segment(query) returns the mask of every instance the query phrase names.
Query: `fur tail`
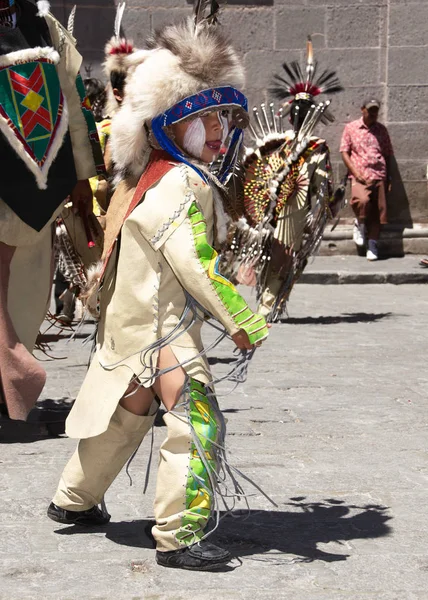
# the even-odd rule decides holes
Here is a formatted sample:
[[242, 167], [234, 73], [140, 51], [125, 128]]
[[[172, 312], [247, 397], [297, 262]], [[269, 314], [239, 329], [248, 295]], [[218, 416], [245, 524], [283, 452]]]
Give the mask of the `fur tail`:
[[99, 308], [98, 295], [101, 277], [103, 272], [104, 262], [101, 260], [89, 267], [87, 274], [87, 282], [86, 286], [82, 291], [80, 295], [80, 299], [86, 308], [93, 317], [99, 318]]

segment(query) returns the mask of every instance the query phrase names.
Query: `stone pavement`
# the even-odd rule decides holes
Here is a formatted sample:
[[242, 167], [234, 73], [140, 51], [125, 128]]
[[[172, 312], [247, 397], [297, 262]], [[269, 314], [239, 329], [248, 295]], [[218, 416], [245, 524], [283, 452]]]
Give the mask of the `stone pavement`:
[[409, 255], [399, 258], [390, 258], [371, 262], [364, 257], [360, 257], [356, 255], [346, 255], [342, 256], [316, 256], [311, 260], [300, 279], [300, 283], [321, 284], [378, 284], [382, 283], [403, 284], [424, 283], [428, 282], [428, 268], [422, 268], [419, 264], [420, 259], [425, 257], [417, 255]]
[[[428, 600], [427, 498], [428, 490], [427, 413], [428, 377], [426, 358], [428, 286], [420, 285], [358, 285], [324, 286], [299, 284], [292, 294], [288, 321], [272, 327], [270, 339], [254, 356], [247, 381], [231, 395], [220, 399], [229, 421], [229, 447], [233, 463], [264, 487], [278, 505], [271, 507], [257, 491], [250, 499], [251, 511], [236, 518], [225, 518], [214, 538], [231, 550], [236, 557], [230, 571], [206, 574], [164, 569], [155, 565], [153, 548], [143, 529], [152, 515], [155, 472], [151, 476], [147, 495], [142, 494], [150, 440], [146, 439], [130, 468], [133, 486], [122, 472], [105, 498], [113, 521], [107, 526], [93, 531], [55, 524], [44, 516], [64, 463], [75, 447], [75, 441], [65, 438], [29, 437], [26, 442], [17, 442], [3, 421], [0, 463], [0, 600], [138, 600], [239, 600], [243, 599], [332, 600]], [[50, 374], [43, 399], [73, 399], [84, 374], [89, 349], [63, 339], [52, 344], [51, 354], [66, 360], [45, 363]], [[231, 345], [225, 342], [210, 359], [217, 374], [230, 368]], [[164, 436], [163, 428], [155, 428], [155, 452]], [[218, 387], [224, 393], [228, 385]]]

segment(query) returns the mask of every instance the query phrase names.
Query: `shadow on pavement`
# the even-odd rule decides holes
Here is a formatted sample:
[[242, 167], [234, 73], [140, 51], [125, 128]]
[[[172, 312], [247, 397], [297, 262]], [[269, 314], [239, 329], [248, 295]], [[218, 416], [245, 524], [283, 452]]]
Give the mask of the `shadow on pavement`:
[[213, 357], [209, 356], [208, 358], [208, 362], [210, 365], [223, 364], [228, 364], [232, 363], [236, 361], [236, 356], [226, 357]]
[[62, 535], [76, 535], [92, 533], [105, 533], [106, 537], [115, 543], [131, 547], [154, 549], [155, 545], [151, 532], [151, 528], [155, 523], [153, 519], [145, 520], [123, 521], [109, 523], [98, 527], [87, 527], [72, 525], [55, 530], [55, 533]]
[[30, 412], [26, 421], [12, 420], [5, 415], [0, 418], [0, 443], [30, 443], [38, 441], [47, 437], [56, 437], [65, 434], [65, 421], [72, 407], [73, 401], [68, 398], [63, 398], [59, 399], [49, 399], [38, 401], [34, 408]]
[[[304, 497], [292, 499], [285, 505], [293, 507], [293, 511], [251, 511], [246, 519], [247, 511], [242, 511], [242, 519], [227, 516], [222, 523], [217, 539], [222, 546], [226, 545], [236, 555], [242, 557], [269, 553], [269, 555], [257, 559], [274, 562], [281, 562], [280, 554], [289, 554], [301, 557], [296, 561], [309, 562], [319, 560], [327, 562], [342, 561], [348, 559], [350, 547], [345, 543], [352, 540], [381, 537], [391, 534], [391, 528], [386, 523], [392, 518], [386, 513], [387, 507], [372, 505], [359, 506], [348, 504], [340, 500], [330, 499], [319, 502], [309, 502]], [[347, 553], [330, 553], [318, 548], [318, 544], [325, 544], [335, 542], [345, 547]]]
[[89, 337], [90, 334], [85, 333], [64, 332], [63, 331], [58, 333], [47, 333], [39, 334], [38, 339], [39, 342], [46, 344], [57, 342], [61, 340], [73, 338], [74, 339], [81, 339], [83, 340]]
[[[0, 443], [33, 443], [51, 437], [57, 437], [65, 435], [65, 422], [72, 407], [74, 401], [68, 398], [39, 400], [36, 405], [31, 411], [28, 417], [27, 421], [13, 420], [9, 419], [5, 414], [0, 415]], [[164, 427], [163, 415], [167, 412], [161, 408], [157, 413], [154, 424], [155, 427]]]
[[360, 312], [358, 313], [346, 313], [336, 316], [303, 317], [289, 318], [284, 318], [279, 321], [280, 324], [288, 324], [297, 325], [314, 324], [327, 325], [343, 323], [364, 323], [375, 322], [393, 316], [393, 312], [381, 313], [364, 313]]
[[[286, 558], [286, 562], [294, 561], [311, 562], [317, 560], [330, 562], [347, 560], [349, 554], [334, 554], [317, 548], [318, 544], [334, 542], [345, 546], [347, 553], [350, 549], [346, 542], [359, 539], [377, 538], [391, 534], [392, 529], [386, 523], [392, 518], [386, 513], [387, 507], [375, 505], [356, 506], [337, 499], [327, 499], [321, 502], [308, 502], [305, 497], [291, 499], [285, 505], [294, 508], [289, 511], [234, 511], [234, 516], [224, 515], [218, 531], [213, 534], [213, 541], [230, 550], [234, 556], [241, 557], [258, 555], [257, 560], [266, 560], [274, 563], [284, 561], [279, 555], [294, 555]], [[150, 520], [135, 520], [133, 521], [112, 522], [105, 526], [94, 528], [71, 526], [56, 530], [59, 535], [98, 533], [105, 533], [106, 537], [115, 543], [126, 546], [152, 549], [154, 545], [150, 530], [154, 522]]]

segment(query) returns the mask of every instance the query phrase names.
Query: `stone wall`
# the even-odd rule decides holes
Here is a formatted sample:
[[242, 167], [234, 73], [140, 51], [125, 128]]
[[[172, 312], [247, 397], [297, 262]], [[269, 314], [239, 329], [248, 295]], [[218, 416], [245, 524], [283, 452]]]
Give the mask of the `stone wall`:
[[[306, 36], [309, 32], [313, 38], [316, 56], [322, 65], [335, 67], [346, 91], [332, 98], [337, 121], [323, 133], [331, 145], [337, 177], [342, 171], [338, 147], [344, 122], [360, 117], [360, 100], [368, 94], [378, 96], [382, 103], [381, 120], [388, 126], [396, 153], [397, 165], [390, 215], [394, 223], [409, 226], [411, 222], [428, 222], [428, 197], [426, 179], [428, 156], [428, 0], [279, 0], [231, 0], [223, 13], [222, 21], [227, 32], [234, 37], [235, 45], [243, 55], [248, 72], [247, 92], [251, 103], [263, 101], [273, 72], [278, 71], [283, 60], [303, 59]], [[75, 32], [85, 64], [92, 63], [95, 74], [99, 71], [103, 45], [112, 33], [115, 11], [115, 0], [77, 0], [78, 7], [75, 24]], [[128, 0], [122, 29], [140, 45], [148, 33], [165, 22], [170, 22], [189, 14], [191, 9], [187, 0]], [[74, 2], [52, 2], [52, 11], [64, 22]]]

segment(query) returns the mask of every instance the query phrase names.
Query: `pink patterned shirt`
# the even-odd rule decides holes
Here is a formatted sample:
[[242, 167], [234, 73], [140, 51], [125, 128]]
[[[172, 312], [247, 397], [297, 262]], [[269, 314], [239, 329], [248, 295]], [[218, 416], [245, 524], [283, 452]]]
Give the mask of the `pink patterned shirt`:
[[380, 123], [376, 123], [370, 127], [365, 126], [362, 118], [351, 122], [346, 125], [343, 133], [340, 148], [340, 152], [346, 152], [350, 153], [351, 160], [362, 177], [367, 180], [385, 180], [387, 176], [386, 158], [393, 155], [393, 150], [389, 135], [385, 126]]

